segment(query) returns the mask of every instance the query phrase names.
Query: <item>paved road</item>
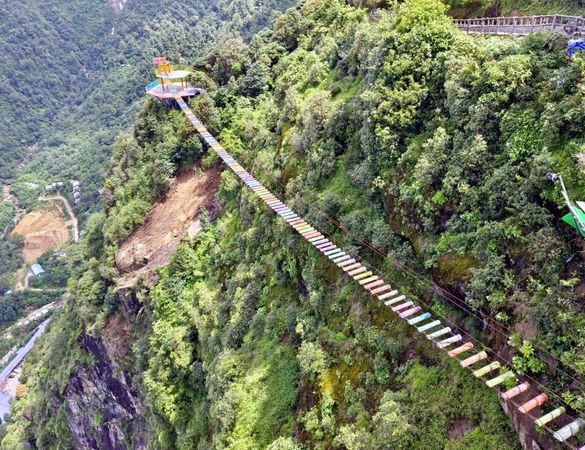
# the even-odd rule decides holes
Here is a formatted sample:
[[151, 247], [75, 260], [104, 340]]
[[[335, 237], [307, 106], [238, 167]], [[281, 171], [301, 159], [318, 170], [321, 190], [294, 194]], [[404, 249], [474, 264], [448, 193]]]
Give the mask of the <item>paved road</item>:
[[51, 317], [42, 323], [37, 329], [33, 335], [29, 340], [24, 346], [20, 348], [15, 356], [5, 368], [0, 373], [0, 388], [10, 376], [10, 375], [18, 365], [20, 365], [26, 356], [32, 348], [36, 340], [45, 332], [47, 327], [51, 320]]
[[[27, 325], [32, 322], [44, 316], [56, 308], [61, 308], [65, 303], [65, 298], [45, 305], [35, 310], [25, 317], [19, 320], [7, 329], [2, 338], [8, 339], [12, 337], [12, 332], [10, 331], [16, 328], [20, 328]], [[36, 291], [43, 291], [40, 289], [30, 289]]]

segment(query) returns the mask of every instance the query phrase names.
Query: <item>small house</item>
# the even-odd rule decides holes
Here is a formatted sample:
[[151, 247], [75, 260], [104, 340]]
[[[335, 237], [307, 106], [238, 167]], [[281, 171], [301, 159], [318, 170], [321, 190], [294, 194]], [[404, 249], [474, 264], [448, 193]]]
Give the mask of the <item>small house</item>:
[[38, 264], [33, 264], [29, 270], [29, 274], [32, 276], [36, 277], [40, 277], [44, 275], [45, 273], [45, 271], [41, 265], [37, 263]]

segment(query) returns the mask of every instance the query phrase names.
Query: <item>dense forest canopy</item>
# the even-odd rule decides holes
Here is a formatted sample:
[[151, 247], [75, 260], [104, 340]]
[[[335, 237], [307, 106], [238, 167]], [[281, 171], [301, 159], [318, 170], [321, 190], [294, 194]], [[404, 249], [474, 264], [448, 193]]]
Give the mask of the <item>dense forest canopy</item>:
[[[114, 14], [107, 1], [79, 0], [67, 3], [53, 2], [47, 6], [42, 2], [28, 0], [21, 6], [11, 5], [16, 11], [1, 24], [7, 30], [0, 39], [0, 55], [4, 68], [0, 96], [1, 123], [6, 132], [0, 144], [1, 179], [15, 178], [15, 167], [23, 160], [31, 161], [13, 188], [25, 206], [33, 206], [37, 193], [23, 186], [24, 182], [44, 184], [48, 181], [76, 179], [82, 182], [82, 212], [96, 208], [114, 137], [131, 122], [143, 98], [143, 87], [152, 75], [151, 61], [154, 56], [165, 53], [176, 61], [194, 61], [213, 45], [218, 36], [240, 36], [245, 39], [267, 24], [282, 10], [286, 9], [292, 2], [261, 1], [256, 6], [244, 1], [224, 1], [216, 2], [193, 0], [184, 2], [154, 1], [128, 2], [120, 13]], [[37, 143], [35, 149], [26, 147]]]
[[[585, 104], [582, 58], [565, 59], [566, 35], [539, 32], [523, 39], [469, 37], [453, 27], [445, 4], [437, 0], [376, 1], [308, 0], [277, 18], [272, 27], [253, 34], [265, 12], [251, 7], [249, 20], [240, 20], [245, 3], [222, 2], [225, 24], [207, 50], [184, 42], [195, 32], [178, 26], [185, 8], [166, 25], [181, 52], [166, 54], [177, 61], [195, 64], [212, 88], [208, 95], [189, 101], [192, 108], [235, 157], [277, 195], [351, 253], [365, 258], [400, 290], [424, 303], [500, 354], [517, 373], [529, 375], [559, 395], [573, 416], [584, 411], [585, 321], [582, 298], [584, 266], [575, 232], [561, 222], [563, 199], [544, 174], [561, 171], [575, 198], [585, 198], [582, 165]], [[202, 171], [220, 165], [217, 156], [207, 150], [181, 112], [148, 99], [130, 129], [117, 137], [103, 192], [105, 211], [91, 215], [83, 243], [71, 250], [70, 302], [24, 370], [25, 394], [18, 402], [1, 444], [11, 450], [26, 442], [36, 448], [105, 447], [110, 435], [127, 447], [145, 445], [154, 449], [449, 449], [522, 448], [492, 391], [439, 352], [431, 342], [399, 322], [390, 310], [353, 284], [271, 213], [230, 172], [223, 172], [218, 197], [221, 213], [216, 220], [202, 219], [202, 230], [194, 239], [185, 239], [152, 285], [143, 280], [133, 287], [133, 306], [113, 261], [117, 249], [142, 222], [153, 203], [166, 191], [174, 175], [197, 161]], [[124, 415], [128, 406], [98, 389], [78, 392], [80, 379], [97, 384], [95, 370], [134, 399], [134, 415]], [[140, 41], [128, 46], [134, 58], [148, 60], [153, 53]], [[555, 448], [549, 434], [529, 429], [529, 436], [545, 448]], [[128, 80], [137, 80], [127, 98], [141, 93], [140, 73], [120, 68]], [[94, 125], [116, 125], [116, 107]], [[101, 346], [118, 357], [112, 363], [99, 352]], [[212, 8], [195, 23], [203, 23], [219, 11]], [[233, 26], [245, 31], [244, 39], [231, 33]], [[508, 340], [492, 330], [496, 326], [506, 330]], [[112, 339], [113, 328], [126, 337]]]
[[112, 10], [106, 1], [75, 0], [70, 2], [40, 2], [36, 0], [27, 0], [5, 5], [1, 26], [0, 43], [0, 63], [3, 68], [0, 78], [0, 125], [4, 131], [0, 143], [0, 180], [13, 178], [15, 169], [27, 153], [27, 146], [35, 144], [74, 108], [80, 104], [93, 83], [95, 74], [100, 68], [105, 50], [105, 39], [111, 28], [113, 20]]
[[[0, 76], [0, 124], [4, 131], [0, 140], [0, 181], [12, 180], [11, 188], [22, 208], [33, 209], [39, 205], [38, 197], [48, 183], [58, 181], [66, 182], [61, 192], [73, 204], [82, 228], [89, 213], [103, 208], [100, 195], [116, 135], [130, 124], [144, 99], [144, 87], [153, 75], [152, 57], [165, 53], [176, 61], [194, 62], [223, 35], [244, 42], [293, 2], [262, 1], [252, 4], [246, 1], [224, 1], [216, 2], [193, 0], [185, 2], [161, 1], [128, 2], [121, 11], [114, 12], [106, 0], [76, 0], [72, 2], [43, 2], [28, 0], [18, 6], [12, 2], [7, 8], [14, 13], [2, 18], [0, 24], [6, 32], [0, 33], [0, 58], [5, 69]], [[1, 202], [0, 210], [0, 249], [16, 248], [9, 237], [15, 210], [13, 204]], [[0, 271], [0, 287], [7, 288], [20, 261], [18, 252], [13, 251], [5, 257], [6, 264]], [[81, 184], [81, 203], [74, 205], [69, 180], [79, 180]]]

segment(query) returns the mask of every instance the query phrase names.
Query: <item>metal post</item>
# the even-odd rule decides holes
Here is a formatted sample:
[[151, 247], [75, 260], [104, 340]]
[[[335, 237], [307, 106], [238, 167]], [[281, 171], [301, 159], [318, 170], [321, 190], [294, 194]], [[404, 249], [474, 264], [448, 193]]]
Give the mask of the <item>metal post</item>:
[[557, 20], [557, 15], [554, 15], [553, 18], [552, 26], [552, 30], [554, 31], [556, 30]]
[[559, 175], [559, 179], [561, 186], [562, 190], [562, 194], [569, 209], [575, 221], [578, 230], [581, 235], [585, 237], [585, 223], [581, 219], [572, 203], [569, 198], [562, 176]]

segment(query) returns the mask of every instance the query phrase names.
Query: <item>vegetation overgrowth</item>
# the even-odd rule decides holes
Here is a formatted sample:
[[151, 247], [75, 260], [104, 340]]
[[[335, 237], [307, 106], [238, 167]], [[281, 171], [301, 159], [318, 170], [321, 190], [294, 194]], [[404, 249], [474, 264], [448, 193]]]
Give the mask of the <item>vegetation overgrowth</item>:
[[[576, 410], [584, 409], [585, 398], [566, 373], [582, 380], [585, 370], [585, 322], [579, 295], [584, 269], [574, 232], [560, 222], [564, 202], [544, 176], [549, 170], [562, 172], [576, 199], [585, 195], [579, 158], [583, 150], [584, 78], [580, 65], [563, 57], [567, 37], [542, 32], [521, 40], [468, 37], [453, 27], [440, 1], [370, 2], [331, 0], [309, 0], [278, 18], [272, 29], [258, 32], [247, 45], [240, 39], [225, 39], [197, 64], [218, 86], [209, 95], [191, 101], [191, 106], [230, 153], [307, 220], [377, 266], [399, 289], [431, 305], [499, 352], [517, 356], [510, 364], [560, 392], [572, 390], [564, 399]], [[432, 344], [396, 320], [392, 312], [346, 279], [270, 211], [229, 172], [224, 172], [218, 197], [223, 213], [215, 222], [204, 221], [202, 233], [182, 243], [154, 286], [137, 285], [141, 314], [129, 316], [116, 293], [115, 250], [143, 220], [145, 214], [181, 166], [203, 157], [203, 168], [219, 164], [216, 156], [204, 149], [183, 114], [148, 100], [132, 131], [118, 137], [104, 193], [107, 211], [90, 216], [83, 242], [72, 254], [71, 301], [25, 369], [26, 394], [18, 403], [1, 445], [10, 449], [27, 440], [40, 448], [70, 447], [69, 419], [76, 413], [61, 406], [71, 374], [92, 363], [83, 344], [85, 336], [100, 336], [109, 318], [120, 315], [133, 326], [132, 356], [120, 362], [119, 372], [132, 379], [145, 398], [149, 448], [314, 449], [450, 449], [521, 448], [492, 391], [437, 351]], [[424, 284], [412, 281], [393, 261], [400, 261], [462, 299], [485, 323], [480, 323], [446, 303]], [[514, 332], [507, 343], [483, 324], [497, 322]], [[101, 411], [88, 411], [101, 418], [88, 425], [96, 434], [109, 418]], [[139, 432], [127, 423], [126, 444], [131, 447]], [[342, 234], [323, 213], [351, 232]], [[364, 239], [380, 250], [384, 257], [363, 246]], [[560, 360], [555, 365], [542, 348]]]
[[[0, 59], [4, 68], [0, 83], [0, 125], [4, 131], [0, 144], [0, 182], [12, 180], [11, 190], [17, 197], [21, 207], [30, 210], [39, 206], [38, 198], [47, 184], [60, 181], [66, 183], [60, 193], [69, 199], [83, 227], [88, 214], [102, 209], [102, 199], [100, 195], [116, 135], [133, 122], [144, 101], [144, 87], [152, 76], [152, 58], [164, 53], [176, 61], [193, 63], [222, 36], [233, 36], [242, 42], [271, 21], [281, 11], [292, 5], [293, 1], [262, 0], [255, 5], [243, 0], [197, 1], [148, 0], [127, 3], [121, 11], [113, 12], [110, 1], [92, 2], [85, 0], [46, 3], [35, 0], [27, 0], [12, 8], [15, 12], [1, 19]], [[0, 203], [0, 232], [11, 227], [15, 211], [11, 205]], [[81, 182], [81, 204], [74, 205], [70, 179]]]

